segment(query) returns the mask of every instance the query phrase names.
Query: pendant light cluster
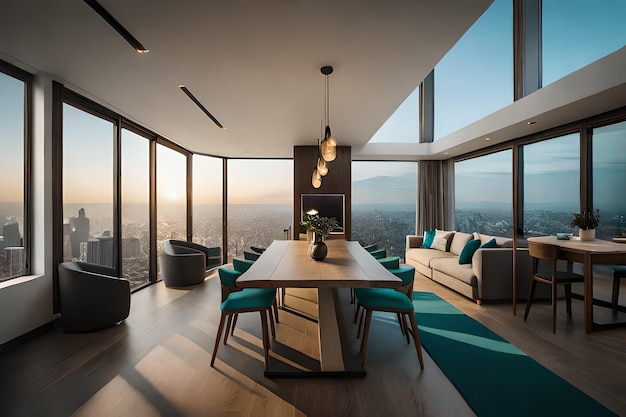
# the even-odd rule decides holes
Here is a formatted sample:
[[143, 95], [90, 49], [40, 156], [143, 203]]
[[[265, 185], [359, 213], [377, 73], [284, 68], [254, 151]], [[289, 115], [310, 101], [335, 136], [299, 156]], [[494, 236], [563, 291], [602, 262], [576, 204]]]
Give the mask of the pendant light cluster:
[[318, 138], [318, 157], [316, 166], [313, 171], [312, 176], [312, 185], [315, 189], [320, 188], [322, 181], [321, 177], [326, 175], [328, 172], [328, 163], [336, 159], [336, 142], [332, 136], [331, 130], [329, 124], [329, 84], [328, 77], [333, 71], [333, 66], [323, 66], [320, 71], [325, 77], [325, 122], [324, 139], [320, 142]]

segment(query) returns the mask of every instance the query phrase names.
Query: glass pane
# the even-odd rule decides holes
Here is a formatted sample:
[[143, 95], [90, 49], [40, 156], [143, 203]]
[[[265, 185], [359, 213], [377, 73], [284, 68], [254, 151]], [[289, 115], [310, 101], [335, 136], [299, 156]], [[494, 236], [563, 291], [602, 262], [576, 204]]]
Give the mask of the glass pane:
[[580, 211], [580, 137], [578, 132], [528, 145], [522, 146], [523, 162], [523, 183], [524, 201], [523, 212], [524, 220], [523, 229], [525, 237], [554, 235], [559, 232], [568, 233], [573, 231], [570, 225], [572, 212]]
[[419, 140], [419, 124], [420, 116], [419, 103], [420, 89], [419, 85], [406, 99], [373, 136], [370, 141], [371, 143], [382, 142], [405, 143], [417, 143]]
[[198, 155], [194, 155], [193, 160], [193, 241], [208, 247], [222, 247], [222, 185], [223, 177], [222, 172], [223, 160], [219, 158]]
[[159, 255], [162, 248], [163, 241], [168, 239], [187, 240], [187, 236], [186, 187], [186, 156], [163, 145], [157, 144], [157, 233], [157, 248]]
[[626, 236], [626, 199], [624, 199], [624, 182], [626, 178], [626, 121], [596, 129], [592, 130], [593, 157], [593, 195], [594, 209], [600, 209], [600, 223], [596, 230], [596, 237], [608, 240], [617, 236]]
[[113, 267], [113, 178], [114, 124], [64, 103], [63, 110], [63, 209], [64, 223], [63, 252], [64, 260], [78, 260], [106, 266]]
[[542, 0], [542, 37], [543, 85], [545, 86], [613, 52], [623, 47], [626, 43], [626, 2], [622, 0], [605, 0], [593, 2], [586, 0], [570, 0], [566, 2], [559, 0]]
[[358, 241], [364, 245], [376, 244], [381, 248], [386, 249], [389, 256], [398, 256], [404, 259], [405, 243], [406, 235], [415, 233], [416, 219], [417, 185], [417, 162], [360, 161], [352, 161], [352, 228], [351, 233], [352, 239]]
[[470, 124], [512, 103], [513, 99], [513, 79], [512, 0], [495, 0], [490, 7], [475, 23], [435, 67], [434, 82], [435, 107], [434, 124], [434, 138], [438, 139]]
[[25, 119], [24, 106], [25, 83], [0, 72], [0, 154], [2, 154], [2, 163], [0, 163], [0, 194], [0, 220], [2, 227], [0, 231], [0, 281], [20, 276], [25, 273], [25, 258], [23, 237], [24, 227], [24, 143], [25, 139], [24, 124]]
[[287, 238], [291, 234], [293, 198], [293, 160], [228, 160], [228, 256], [229, 262], [233, 257], [242, 255], [244, 250], [249, 250], [250, 246], [266, 247], [270, 245], [273, 240], [281, 240]]
[[150, 225], [150, 185], [149, 140], [123, 128], [121, 146], [121, 189], [122, 259], [122, 276], [131, 282], [131, 290], [149, 283]]
[[455, 163], [455, 218], [456, 230], [468, 233], [476, 232], [491, 235], [513, 237], [512, 188], [513, 183], [512, 166], [512, 150], [507, 150]]

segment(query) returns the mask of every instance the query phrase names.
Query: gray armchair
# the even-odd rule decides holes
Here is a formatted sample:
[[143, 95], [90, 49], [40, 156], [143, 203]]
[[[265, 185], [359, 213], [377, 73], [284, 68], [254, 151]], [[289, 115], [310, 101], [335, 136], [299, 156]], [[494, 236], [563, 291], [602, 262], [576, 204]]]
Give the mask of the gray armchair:
[[206, 256], [204, 252], [185, 245], [174, 244], [174, 242], [183, 242], [174, 240], [165, 240], [163, 244], [163, 249], [160, 256], [160, 268], [161, 276], [166, 287], [179, 287], [198, 284], [204, 282], [206, 275]]
[[203, 252], [205, 255], [205, 268], [207, 271], [218, 266], [222, 266], [222, 255], [220, 247], [208, 247], [198, 244], [191, 242], [171, 239], [170, 242], [173, 245], [180, 246], [192, 249]]
[[59, 279], [59, 288], [61, 315], [61, 322], [65, 332], [88, 332], [112, 326], [128, 317], [130, 309], [130, 282], [126, 279], [115, 277], [113, 269], [99, 265], [77, 262], [65, 262], [58, 265]]

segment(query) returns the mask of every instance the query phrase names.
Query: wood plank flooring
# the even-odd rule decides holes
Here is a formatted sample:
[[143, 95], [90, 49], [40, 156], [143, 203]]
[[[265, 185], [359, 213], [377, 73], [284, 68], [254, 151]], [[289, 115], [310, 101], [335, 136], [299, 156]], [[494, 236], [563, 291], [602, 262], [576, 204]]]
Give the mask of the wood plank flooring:
[[[94, 333], [66, 334], [56, 328], [29, 342], [0, 355], [0, 416], [277, 416], [470, 416], [475, 415], [426, 353], [425, 370], [421, 373], [413, 345], [407, 345], [392, 315], [375, 315], [370, 333], [365, 378], [313, 379], [269, 379], [264, 377], [258, 313], [242, 315], [228, 346], [220, 345], [215, 368], [209, 366], [219, 315], [219, 283], [214, 274], [203, 284], [185, 289], [168, 289], [159, 283], [133, 294], [130, 317], [120, 325]], [[534, 304], [528, 322], [523, 321], [523, 303], [518, 306], [518, 315], [514, 316], [510, 304], [485, 304], [481, 306], [429, 280], [417, 277], [415, 290], [436, 293], [511, 342], [538, 361], [618, 414], [626, 415], [626, 328], [600, 331], [586, 336], [583, 327], [582, 301], [573, 300], [573, 318], [567, 319], [563, 302], [559, 306], [556, 335], [551, 333], [551, 308], [545, 303]], [[279, 342], [302, 348], [315, 358], [316, 333], [306, 324], [300, 332], [293, 318], [285, 316], [277, 328]], [[358, 350], [354, 324], [348, 329], [349, 349]]]

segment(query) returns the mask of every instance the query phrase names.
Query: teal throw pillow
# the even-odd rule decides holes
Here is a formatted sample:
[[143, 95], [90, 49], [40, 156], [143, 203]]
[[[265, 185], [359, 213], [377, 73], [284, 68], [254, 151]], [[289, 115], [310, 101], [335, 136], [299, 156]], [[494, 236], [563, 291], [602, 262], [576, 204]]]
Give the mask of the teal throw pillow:
[[421, 248], [430, 248], [434, 239], [436, 232], [434, 228], [430, 230], [426, 232], [425, 231], [423, 242], [421, 246]]
[[480, 240], [474, 239], [468, 242], [463, 248], [459, 256], [459, 261], [458, 259], [459, 264], [470, 264], [472, 260], [473, 255], [480, 246]]
[[495, 238], [493, 238], [481, 246], [479, 247], [484, 248], [493, 248], [498, 247], [497, 243]]

